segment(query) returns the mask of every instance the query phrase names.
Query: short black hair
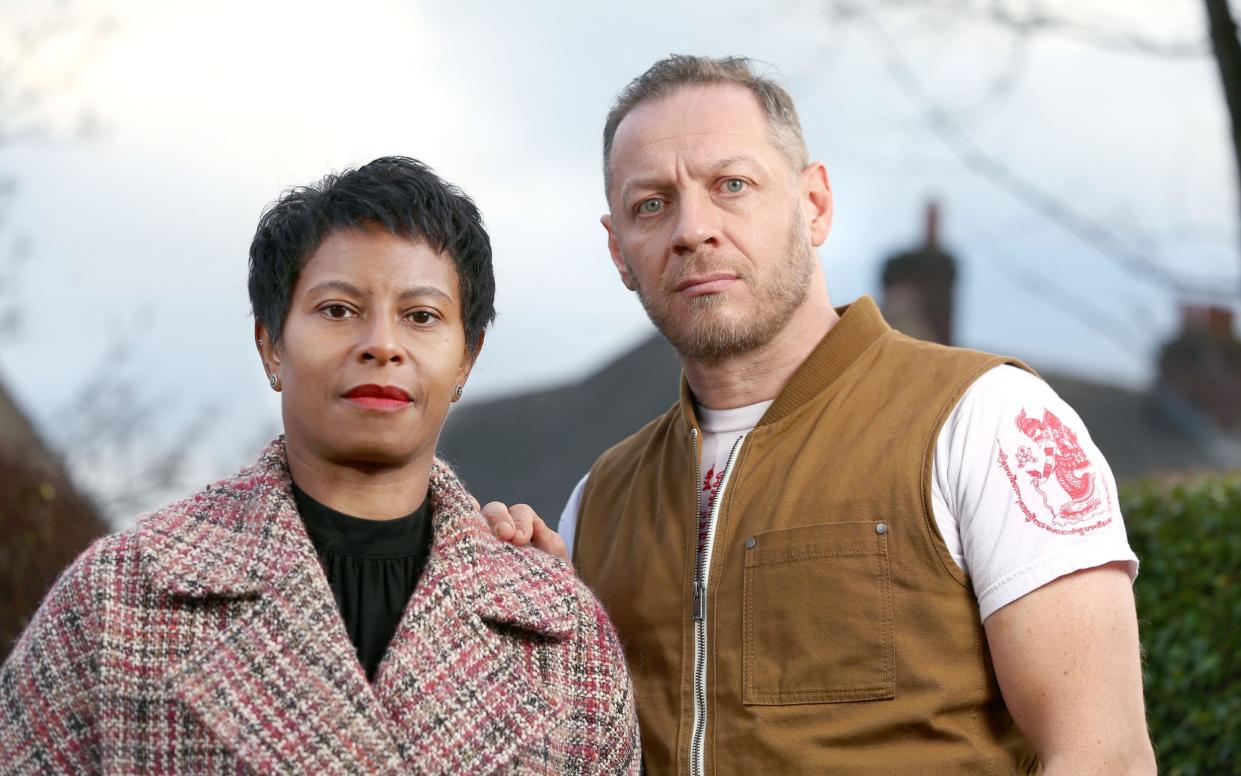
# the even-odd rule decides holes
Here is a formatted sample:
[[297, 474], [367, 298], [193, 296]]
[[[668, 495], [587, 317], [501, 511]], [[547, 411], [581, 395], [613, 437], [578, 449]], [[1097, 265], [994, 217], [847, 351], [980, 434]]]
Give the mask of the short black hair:
[[395, 235], [423, 241], [431, 248], [452, 258], [458, 275], [466, 340], [471, 352], [477, 353], [483, 332], [494, 319], [494, 279], [490, 241], [477, 206], [463, 191], [439, 178], [426, 164], [408, 157], [388, 155], [361, 167], [327, 175], [316, 184], [289, 189], [262, 214], [250, 248], [248, 289], [254, 317], [264, 325], [273, 344], [279, 342], [297, 280], [307, 260], [330, 234], [340, 229], [380, 225]]

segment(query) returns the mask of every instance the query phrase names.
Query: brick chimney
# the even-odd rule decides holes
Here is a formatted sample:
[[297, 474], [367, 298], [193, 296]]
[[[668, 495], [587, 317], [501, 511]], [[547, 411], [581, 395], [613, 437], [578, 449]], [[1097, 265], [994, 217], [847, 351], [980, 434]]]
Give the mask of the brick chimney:
[[1163, 346], [1159, 361], [1161, 383], [1172, 389], [1217, 427], [1232, 434], [1241, 434], [1241, 343], [1234, 330], [1234, 317], [1232, 309], [1211, 305], [1187, 304], [1182, 307], [1182, 328], [1178, 335]]
[[915, 337], [947, 344], [953, 343], [953, 307], [956, 273], [956, 261], [950, 254], [942, 250], [939, 244], [939, 204], [932, 200], [926, 207], [924, 240], [921, 247], [895, 255], [885, 262], [882, 273], [883, 297], [881, 303], [885, 316], [893, 327]]

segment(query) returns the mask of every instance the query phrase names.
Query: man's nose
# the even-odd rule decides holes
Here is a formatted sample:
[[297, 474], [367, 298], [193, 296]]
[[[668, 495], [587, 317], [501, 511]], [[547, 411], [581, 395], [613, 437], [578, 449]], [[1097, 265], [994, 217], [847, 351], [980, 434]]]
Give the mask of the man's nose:
[[403, 360], [403, 356], [400, 341], [399, 323], [389, 314], [378, 314], [371, 317], [368, 326], [363, 327], [363, 338], [360, 344], [359, 357], [364, 362], [377, 362], [381, 364], [394, 363], [400, 364]]
[[674, 252], [681, 255], [692, 254], [703, 246], [717, 247], [719, 240], [719, 212], [706, 192], [687, 192], [678, 199], [675, 229], [672, 240]]

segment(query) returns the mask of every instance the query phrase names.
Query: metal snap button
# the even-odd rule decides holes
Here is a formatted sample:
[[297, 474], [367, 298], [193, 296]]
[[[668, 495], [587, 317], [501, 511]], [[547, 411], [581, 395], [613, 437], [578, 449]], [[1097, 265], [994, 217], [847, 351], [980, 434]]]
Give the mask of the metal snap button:
[[752, 537], [746, 539], [745, 544], [746, 549], [753, 549], [756, 545], [756, 539]]
[[880, 535], [886, 534], [888, 529], [886, 523], [880, 521], [875, 527], [875, 532]]

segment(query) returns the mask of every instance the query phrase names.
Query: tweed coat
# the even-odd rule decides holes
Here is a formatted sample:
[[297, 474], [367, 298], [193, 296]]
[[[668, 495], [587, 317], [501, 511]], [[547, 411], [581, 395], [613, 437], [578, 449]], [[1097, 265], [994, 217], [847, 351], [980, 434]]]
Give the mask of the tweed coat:
[[98, 540], [60, 577], [0, 672], [0, 774], [198, 774], [295, 773], [330, 774], [637, 773], [640, 756], [632, 691], [619, 643], [601, 607], [568, 566], [541, 552], [514, 548], [495, 539], [471, 513], [467, 494], [453, 473], [437, 460], [431, 478], [434, 538], [427, 566], [375, 678], [368, 684], [292, 497], [283, 439], [276, 439], [252, 466], [144, 519], [133, 529]]

